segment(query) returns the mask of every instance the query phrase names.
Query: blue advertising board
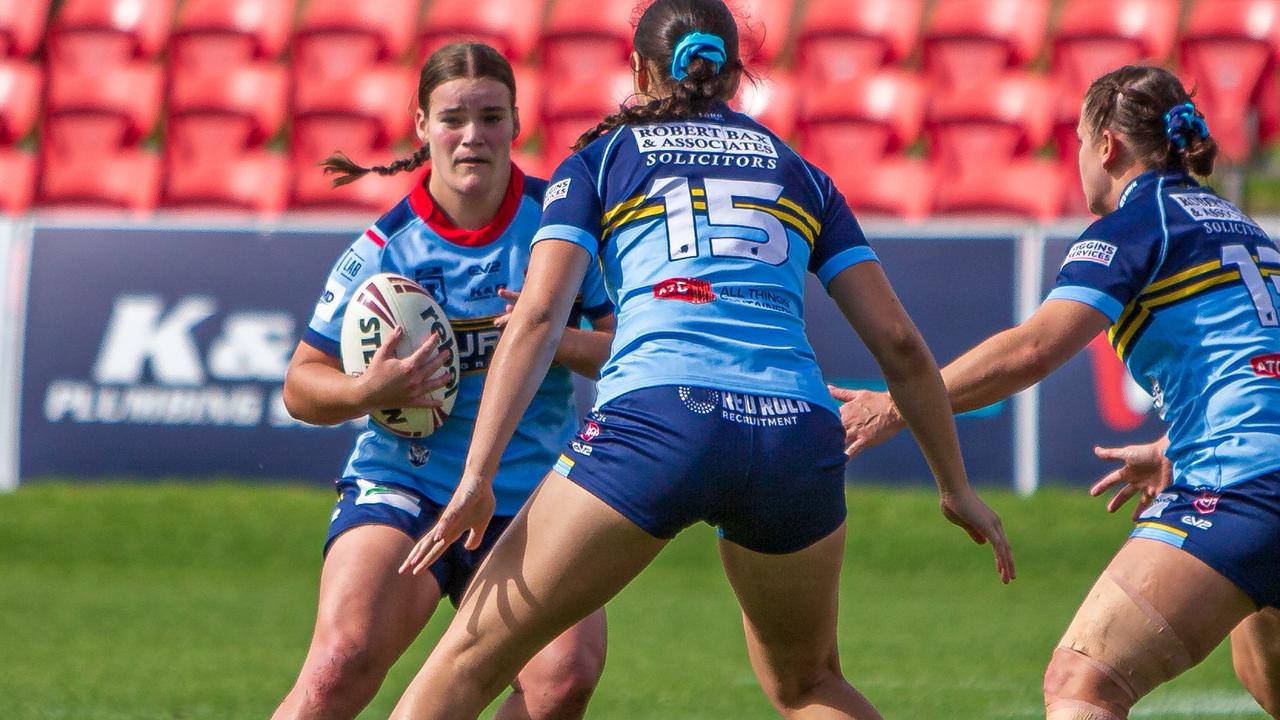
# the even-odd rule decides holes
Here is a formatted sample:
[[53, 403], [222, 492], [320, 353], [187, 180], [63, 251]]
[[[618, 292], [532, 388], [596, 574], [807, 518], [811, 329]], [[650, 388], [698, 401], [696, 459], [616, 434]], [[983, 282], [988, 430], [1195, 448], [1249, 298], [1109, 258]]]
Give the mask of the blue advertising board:
[[287, 364], [330, 267], [354, 233], [173, 229], [140, 226], [103, 229], [60, 227], [36, 228], [33, 238], [21, 399], [20, 474], [24, 481], [45, 477], [207, 478], [220, 476], [328, 480], [337, 473], [355, 432], [353, 425], [319, 429], [292, 421], [282, 407], [281, 386]]

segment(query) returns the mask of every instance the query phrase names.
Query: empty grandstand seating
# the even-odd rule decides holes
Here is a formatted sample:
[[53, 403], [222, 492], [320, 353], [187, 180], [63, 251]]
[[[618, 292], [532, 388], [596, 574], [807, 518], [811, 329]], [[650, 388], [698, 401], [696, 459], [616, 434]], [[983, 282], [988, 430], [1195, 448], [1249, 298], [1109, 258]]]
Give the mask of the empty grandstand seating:
[[541, 42], [543, 73], [557, 81], [576, 82], [584, 76], [606, 73], [615, 68], [627, 68], [633, 30], [630, 21], [634, 6], [633, 0], [556, 0], [552, 5]]
[[294, 69], [300, 76], [333, 77], [354, 74], [378, 64], [398, 60], [405, 54], [413, 40], [418, 8], [418, 0], [380, 0], [376, 2], [353, 2], [349, 0], [309, 0], [295, 33], [292, 48]]
[[51, 0], [0, 0], [0, 57], [25, 57], [31, 55], [42, 42]]
[[1264, 85], [1275, 83], [1275, 48], [1280, 32], [1280, 3], [1275, 0], [1214, 0], [1195, 4], [1189, 15], [1180, 45], [1181, 69], [1185, 77], [1198, 85], [1196, 101], [1206, 115], [1211, 129], [1226, 157], [1239, 162], [1247, 156], [1254, 142], [1248, 127], [1250, 113], [1256, 110], [1264, 95]]
[[541, 130], [543, 92], [543, 83], [541, 75], [534, 70], [524, 66], [514, 66], [514, 72], [516, 87], [516, 96], [515, 101], [521, 126], [517, 144], [522, 146]]
[[172, 81], [169, 96], [169, 118], [166, 146], [175, 161], [188, 162], [210, 155], [216, 158], [238, 155], [246, 150], [259, 148], [283, 126], [288, 104], [288, 80], [285, 68], [277, 64], [261, 63], [230, 68], [221, 72], [193, 71], [176, 74]]
[[987, 84], [970, 88], [955, 88], [937, 93], [930, 98], [925, 125], [931, 158], [942, 167], [956, 173], [1004, 163], [1017, 156], [1030, 154], [1046, 143], [1049, 137], [1055, 109], [1049, 84], [1044, 78], [1023, 73], [1009, 73]]
[[459, 40], [475, 40], [488, 43], [498, 49], [511, 60], [516, 62], [526, 60], [536, 47], [546, 0], [523, 0], [519, 2], [508, 0], [468, 0], [462, 3], [455, 0], [430, 0], [419, 30], [419, 60], [424, 59], [442, 45]]
[[212, 162], [170, 162], [167, 167], [164, 198], [165, 205], [187, 207], [236, 208], [269, 214], [281, 212], [286, 206], [288, 198], [289, 165], [283, 157], [262, 151], [252, 151], [233, 156], [227, 156]]
[[979, 168], [972, 168], [937, 185], [934, 195], [934, 212], [946, 214], [1009, 214], [1044, 221], [1058, 217], [1062, 208], [1063, 190], [1063, 177], [1058, 165], [1050, 161], [1022, 157], [1004, 164], [993, 161]]
[[115, 208], [143, 212], [153, 209], [158, 202], [161, 172], [160, 157], [135, 148], [111, 151], [98, 151], [86, 153], [43, 154], [37, 202], [46, 205], [66, 205]]
[[903, 59], [911, 54], [919, 38], [924, 2], [920, 0], [811, 0], [800, 24], [796, 44], [798, 74], [814, 85], [849, 79]]
[[42, 150], [56, 154], [70, 153], [81, 154], [135, 146], [154, 129], [160, 114], [164, 78], [161, 66], [137, 61], [131, 64], [94, 71], [67, 69], [53, 65], [48, 79], [44, 122], [42, 130]]
[[782, 54], [787, 38], [797, 0], [737, 0], [730, 5], [739, 12], [740, 40], [740, 52], [747, 65], [767, 65], [772, 63]]
[[294, 85], [292, 152], [295, 161], [313, 165], [335, 151], [342, 150], [355, 156], [388, 149], [411, 133], [412, 121], [409, 108], [416, 94], [413, 73], [405, 67], [379, 67], [357, 76], [334, 79], [319, 77], [298, 77]]
[[183, 6], [171, 38], [170, 51], [171, 66], [180, 71], [223, 68], [257, 60], [271, 60], [279, 58], [287, 45], [293, 24], [294, 0], [188, 0]]
[[47, 53], [52, 64], [73, 68], [98, 69], [107, 65], [154, 58], [164, 49], [169, 36], [175, 0], [67, 0], [59, 8], [49, 33]]
[[36, 159], [34, 154], [10, 148], [0, 148], [0, 174], [6, 179], [0, 186], [0, 213], [14, 214], [22, 212], [29, 208], [34, 198], [36, 173]]
[[[294, 169], [291, 200], [292, 207], [309, 210], [355, 211], [366, 213], [382, 213], [405, 196], [422, 175], [423, 171], [407, 172], [384, 176], [371, 173], [353, 183], [337, 188], [331, 187], [331, 176], [324, 175], [321, 169], [314, 163], [297, 163]], [[358, 161], [369, 166], [388, 164], [397, 158], [387, 152], [359, 157]]]
[[917, 158], [892, 157], [873, 163], [860, 165], [842, 162], [828, 169], [829, 175], [852, 209], [861, 214], [897, 216], [909, 220], [922, 220], [931, 213], [937, 175], [927, 163]]
[[1049, 6], [1048, 0], [939, 0], [929, 18], [922, 45], [924, 68], [937, 88], [951, 88], [984, 82], [999, 75], [1007, 69], [1025, 66], [1039, 53], [1045, 39]]
[[763, 72], [755, 81], [743, 78], [733, 106], [746, 114], [751, 115], [783, 139], [789, 138], [795, 130], [799, 99], [799, 92], [794, 74], [781, 69], [772, 69]]
[[1120, 66], [1141, 61], [1163, 63], [1170, 54], [1176, 33], [1180, 6], [1179, 0], [1074, 0], [1066, 5], [1053, 38], [1053, 71], [1060, 84], [1061, 91], [1079, 100], [1092, 80]]
[[802, 114], [803, 151], [811, 161], [823, 168], [834, 167], [837, 163], [873, 165], [886, 155], [903, 151], [919, 138], [924, 117], [926, 87], [917, 75], [897, 70], [883, 70], [872, 75], [813, 88], [804, 94]]
[[43, 70], [39, 65], [23, 61], [12, 60], [0, 62], [0, 146], [15, 144], [28, 134], [34, 126], [40, 109], [40, 100], [43, 88]]
[[547, 87], [543, 107], [544, 156], [554, 165], [570, 153], [570, 148], [581, 134], [593, 127], [606, 116], [618, 111], [620, 105], [633, 91], [632, 74], [624, 67], [600, 76], [589, 76], [570, 81], [558, 80]]

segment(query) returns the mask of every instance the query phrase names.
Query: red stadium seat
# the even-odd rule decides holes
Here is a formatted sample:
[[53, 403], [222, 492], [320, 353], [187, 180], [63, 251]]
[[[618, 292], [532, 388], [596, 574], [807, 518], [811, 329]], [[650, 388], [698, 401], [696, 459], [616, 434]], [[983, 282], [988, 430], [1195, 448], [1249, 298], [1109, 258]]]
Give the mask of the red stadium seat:
[[543, 94], [543, 83], [541, 75], [534, 69], [523, 66], [514, 66], [514, 71], [516, 86], [516, 104], [521, 126], [520, 134], [516, 143], [522, 146], [530, 140], [541, 128]]
[[887, 64], [897, 62], [911, 54], [918, 40], [924, 4], [923, 0], [812, 0], [801, 23], [797, 40], [798, 74], [816, 85], [853, 78]]
[[747, 66], [771, 65], [783, 52], [797, 0], [732, 0], [729, 6], [737, 11], [740, 31], [740, 53]]
[[166, 181], [164, 201], [166, 205], [186, 208], [203, 207], [247, 209], [266, 214], [278, 213], [285, 208], [288, 196], [289, 164], [284, 156], [260, 151], [256, 151], [210, 161], [193, 163], [169, 162]]
[[43, 158], [38, 203], [44, 205], [78, 205], [127, 209], [137, 212], [145, 212], [155, 207], [159, 193], [161, 168], [160, 159], [154, 155], [133, 148], [108, 154], [94, 148], [93, 152], [59, 154], [56, 158], [45, 152]]
[[339, 149], [357, 156], [389, 148], [399, 140], [408, 137], [412, 130], [412, 118], [408, 109], [416, 95], [415, 77], [406, 67], [390, 66], [367, 71], [361, 75], [336, 79], [313, 77], [298, 78], [294, 88], [292, 150], [293, 162], [313, 165]]
[[48, 51], [51, 62], [58, 65], [96, 71], [106, 65], [126, 63], [132, 60], [154, 58], [163, 50], [168, 40], [174, 8], [174, 0], [67, 0], [57, 12], [48, 40]]
[[34, 126], [39, 112], [43, 81], [42, 68], [36, 64], [17, 61], [2, 61], [0, 65], [0, 146], [14, 144], [27, 135]]
[[195, 164], [208, 157], [219, 159], [238, 156], [247, 150], [259, 148], [280, 130], [284, 122], [288, 100], [287, 73], [284, 67], [276, 64], [262, 63], [234, 68], [223, 72], [199, 71], [180, 72], [173, 77], [169, 97], [169, 121], [166, 136], [167, 155], [170, 163]]
[[627, 68], [633, 33], [631, 21], [635, 4], [632, 0], [556, 0], [552, 5], [541, 43], [543, 72], [548, 77], [555, 78], [557, 82], [574, 82], [588, 75], [595, 75], [617, 68]]
[[761, 74], [755, 82], [744, 78], [740, 85], [738, 94], [733, 104], [736, 109], [755, 118], [783, 139], [789, 138], [795, 131], [800, 93], [793, 73], [780, 69], [770, 69]]
[[1091, 217], [1092, 213], [1088, 209], [1077, 164], [1067, 165], [1060, 165], [1062, 193], [1061, 215], [1066, 216]]
[[541, 154], [513, 148], [512, 155], [513, 162], [528, 176], [546, 179], [557, 167], [549, 163], [547, 159]]
[[925, 71], [937, 88], [948, 88], [985, 81], [998, 76], [1007, 69], [1024, 66], [1038, 55], [1043, 44], [1048, 18], [1049, 0], [940, 0], [932, 12], [923, 40], [923, 58]]
[[936, 187], [934, 198], [934, 211], [943, 214], [1010, 214], [1042, 221], [1052, 220], [1061, 214], [1063, 194], [1063, 180], [1060, 166], [1050, 161], [1025, 157], [1003, 164], [993, 162], [949, 179]]
[[48, 82], [46, 101], [46, 119], [42, 129], [45, 149], [58, 153], [77, 152], [88, 149], [106, 152], [135, 145], [151, 132], [159, 118], [163, 95], [163, 70], [160, 66], [146, 63], [134, 63], [95, 71], [66, 70], [53, 65]]
[[926, 131], [931, 159], [946, 168], [957, 171], [1004, 163], [1017, 156], [1030, 154], [1046, 143], [1049, 138], [1055, 109], [1049, 83], [1040, 77], [1018, 73], [1010, 73], [982, 87], [956, 88], [931, 97], [926, 118]]
[[454, 0], [431, 0], [419, 29], [419, 59], [423, 60], [440, 47], [451, 42], [473, 40], [490, 44], [514, 62], [527, 59], [536, 46], [546, 5], [545, 0], [469, 0], [465, 3]]
[[51, 0], [0, 0], [0, 57], [26, 57], [34, 53], [44, 36]]
[[840, 163], [832, 168], [830, 176], [852, 209], [859, 214], [886, 215], [912, 220], [921, 220], [930, 215], [937, 175], [926, 162], [915, 158], [890, 157], [873, 164]]
[[[424, 171], [406, 172], [388, 176], [382, 176], [371, 173], [352, 183], [338, 188], [331, 187], [332, 176], [325, 175], [315, 163], [295, 163], [291, 207], [309, 210], [326, 210], [371, 213], [384, 212], [403, 198], [421, 178]], [[386, 165], [397, 158], [385, 153], [357, 159], [369, 165]]]
[[288, 42], [294, 15], [294, 0], [188, 0], [182, 7], [171, 41], [170, 52], [171, 65], [177, 70], [219, 69], [256, 60], [273, 60], [281, 55]]
[[353, 2], [349, 0], [310, 0], [295, 33], [293, 47], [293, 64], [299, 77], [336, 77], [353, 74], [378, 64], [399, 60], [412, 42], [417, 19], [418, 0], [380, 0], [376, 2]]
[[607, 116], [617, 112], [620, 106], [633, 92], [632, 74], [628, 69], [623, 68], [569, 82], [556, 81], [548, 87], [543, 106], [544, 157], [556, 165], [570, 153], [570, 148], [581, 134], [592, 128]]
[[1254, 142], [1248, 130], [1249, 115], [1261, 102], [1265, 86], [1274, 83], [1276, 42], [1280, 34], [1280, 3], [1275, 0], [1215, 0], [1196, 3], [1191, 12], [1181, 39], [1181, 69], [1197, 87], [1196, 103], [1205, 114], [1210, 128], [1225, 156], [1234, 161], [1245, 160]]
[[804, 152], [818, 167], [829, 168], [841, 164], [873, 164], [888, 154], [900, 152], [915, 142], [922, 129], [925, 105], [925, 85], [918, 76], [897, 70], [883, 70], [873, 75], [813, 88], [805, 95], [801, 121]]
[[0, 149], [0, 174], [6, 179], [0, 185], [0, 212], [11, 214], [21, 213], [29, 208], [34, 197], [36, 173], [36, 159], [34, 155], [9, 148]]
[[1073, 0], [1063, 11], [1053, 39], [1053, 69], [1065, 92], [1080, 101], [1090, 82], [1106, 73], [1124, 65], [1144, 61], [1163, 63], [1170, 53], [1176, 33], [1180, 7], [1180, 0]]

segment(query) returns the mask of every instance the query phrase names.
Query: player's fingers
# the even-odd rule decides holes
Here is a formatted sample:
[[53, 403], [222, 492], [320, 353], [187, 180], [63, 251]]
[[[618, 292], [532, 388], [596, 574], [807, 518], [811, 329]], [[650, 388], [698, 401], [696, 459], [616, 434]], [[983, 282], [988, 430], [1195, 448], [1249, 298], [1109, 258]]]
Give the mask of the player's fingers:
[[1108, 489], [1120, 483], [1128, 483], [1124, 467], [1111, 472], [1092, 485], [1089, 490], [1089, 494], [1095, 497], [1102, 494]]
[[413, 547], [402, 563], [398, 571], [401, 575], [413, 570], [428, 553], [432, 544], [428, 536], [423, 536]]
[[404, 332], [402, 326], [397, 326], [392, 331], [382, 345], [377, 348], [374, 353], [373, 360], [382, 360], [393, 354], [403, 336]]
[[420, 366], [435, 355], [435, 351], [438, 346], [440, 341], [440, 336], [433, 331], [412, 354], [408, 359], [416, 366]]
[[495, 328], [501, 329], [507, 325], [510, 319], [510, 314], [505, 314], [500, 316], [494, 320], [494, 324]]
[[1127, 453], [1125, 448], [1107, 448], [1099, 446], [1094, 446], [1093, 450], [1097, 458], [1104, 460], [1124, 460]]
[[514, 302], [520, 297], [520, 293], [518, 291], [514, 291], [507, 288], [501, 288], [497, 291], [499, 296], [507, 300]]
[[842, 402], [847, 402], [851, 400], [856, 396], [855, 391], [830, 385], [827, 385], [828, 389], [832, 397]]
[[443, 407], [443, 402], [429, 394], [426, 394], [413, 398], [402, 406], [406, 408], [415, 408], [426, 409], [439, 408]]
[[433, 541], [430, 545], [428, 551], [413, 568], [413, 574], [418, 575], [427, 570], [438, 560], [443, 556], [448, 544]]
[[1120, 509], [1138, 490], [1132, 485], [1126, 485], [1119, 490], [1110, 500], [1107, 505], [1107, 512], [1113, 513]]

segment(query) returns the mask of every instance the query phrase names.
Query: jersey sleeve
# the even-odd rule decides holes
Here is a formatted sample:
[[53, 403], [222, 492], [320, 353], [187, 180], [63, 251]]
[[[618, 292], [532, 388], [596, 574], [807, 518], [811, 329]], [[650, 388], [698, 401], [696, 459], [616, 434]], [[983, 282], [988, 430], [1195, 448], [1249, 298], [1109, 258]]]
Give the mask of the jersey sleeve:
[[342, 319], [352, 294], [369, 278], [381, 270], [385, 241], [376, 228], [372, 228], [352, 243], [340, 257], [330, 273], [302, 339], [308, 344], [334, 357], [340, 357], [340, 346]]
[[602, 272], [599, 262], [594, 260], [589, 263], [582, 285], [580, 298], [581, 298], [582, 313], [588, 320], [596, 320], [614, 313], [613, 303], [606, 291]]
[[531, 244], [548, 239], [569, 241], [582, 247], [591, 255], [593, 261], [598, 258], [603, 210], [596, 186], [596, 181], [580, 154], [574, 154], [564, 160], [554, 174], [544, 196], [541, 226], [535, 235]]
[[818, 277], [824, 288], [843, 270], [862, 262], [878, 260], [849, 207], [843, 195], [825, 175], [810, 167], [824, 199], [820, 222], [820, 230], [816, 237], [808, 269]]
[[1163, 251], [1164, 236], [1157, 228], [1137, 226], [1130, 218], [1115, 218], [1110, 216], [1093, 223], [1068, 250], [1059, 271], [1055, 285], [1045, 300], [1071, 300], [1091, 306], [1108, 317], [1113, 323], [1118, 320], [1126, 305], [1138, 295], [1148, 283]]

